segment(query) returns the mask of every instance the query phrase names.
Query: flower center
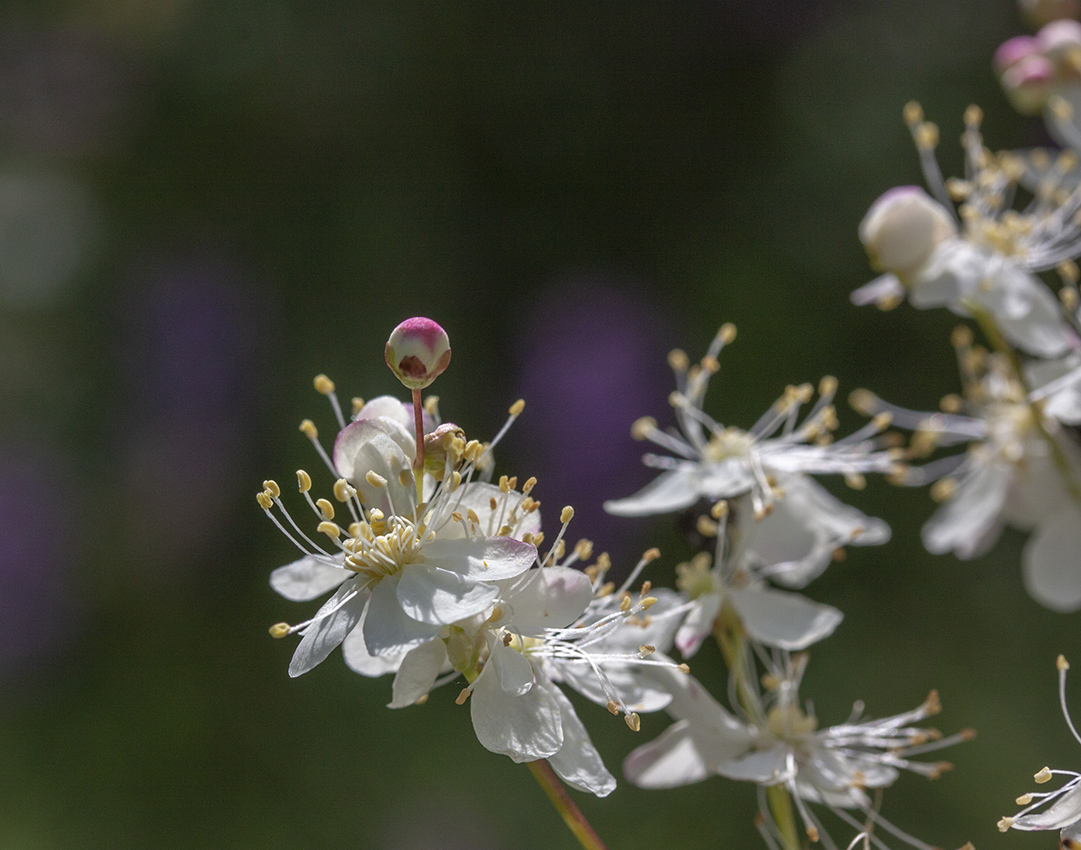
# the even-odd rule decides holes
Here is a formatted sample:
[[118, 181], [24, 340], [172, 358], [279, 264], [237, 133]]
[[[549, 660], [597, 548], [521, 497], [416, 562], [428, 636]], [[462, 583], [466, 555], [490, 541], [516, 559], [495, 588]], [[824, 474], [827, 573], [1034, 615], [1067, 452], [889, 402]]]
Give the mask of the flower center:
[[351, 537], [343, 542], [346, 552], [345, 567], [377, 581], [386, 576], [398, 573], [406, 565], [418, 561], [426, 528], [422, 524], [418, 527], [399, 517], [394, 517], [392, 526], [382, 520], [371, 523], [363, 522], [354, 523], [350, 528]]
[[807, 715], [796, 705], [780, 705], [772, 708], [767, 715], [767, 728], [774, 738], [791, 743], [799, 743], [817, 729], [817, 719]]
[[754, 442], [754, 438], [746, 432], [735, 428], [728, 428], [722, 432], [714, 434], [705, 448], [704, 455], [706, 459], [715, 462], [719, 462], [732, 457], [741, 457], [747, 455]]

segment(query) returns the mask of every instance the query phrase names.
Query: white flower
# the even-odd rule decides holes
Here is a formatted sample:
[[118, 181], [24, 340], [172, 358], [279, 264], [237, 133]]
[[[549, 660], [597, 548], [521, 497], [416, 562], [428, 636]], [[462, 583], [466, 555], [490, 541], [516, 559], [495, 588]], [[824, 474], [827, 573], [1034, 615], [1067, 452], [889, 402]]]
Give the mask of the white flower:
[[709, 377], [719, 369], [717, 354], [735, 335], [734, 326], [724, 325], [700, 365], [689, 368], [685, 353], [676, 350], [670, 357], [677, 383], [677, 391], [669, 398], [679, 422], [679, 431], [662, 431], [651, 418], [639, 419], [631, 430], [637, 439], [648, 439], [672, 454], [666, 456], [646, 455], [643, 461], [664, 471], [636, 495], [604, 503], [608, 513], [625, 516], [638, 516], [681, 510], [704, 498], [713, 500], [749, 494], [755, 515], [762, 518], [773, 506], [779, 477], [801, 474], [842, 474], [857, 482], [864, 472], [886, 472], [892, 463], [886, 451], [876, 451], [872, 438], [887, 424], [879, 419], [844, 439], [833, 441], [832, 432], [838, 426], [832, 402], [837, 382], [827, 376], [819, 385], [820, 398], [799, 422], [800, 409], [814, 395], [811, 385], [792, 387], [748, 430], [722, 426], [702, 410]]
[[1077, 448], [1055, 421], [1042, 416], [1022, 387], [1007, 360], [972, 345], [968, 329], [959, 329], [954, 338], [962, 369], [964, 397], [951, 396], [943, 401], [949, 413], [919, 413], [890, 405], [863, 391], [853, 395], [853, 403], [865, 414], [889, 413], [896, 424], [915, 430], [912, 453], [916, 457], [936, 448], [968, 443], [967, 450], [906, 471], [897, 481], [914, 486], [933, 481], [932, 494], [943, 502], [922, 530], [926, 550], [936, 554], [951, 552], [964, 559], [977, 557], [992, 548], [1005, 524], [1033, 532], [1023, 551], [1024, 582], [1031, 595], [1044, 606], [1063, 611], [1081, 608], [1081, 568], [1075, 555], [1081, 546], [1081, 494], [1076, 490], [1081, 461]]
[[[933, 200], [906, 187], [886, 194], [875, 203], [861, 225], [860, 234], [875, 266], [888, 273], [852, 294], [856, 304], [876, 302], [885, 308], [894, 305], [906, 292], [913, 306], [923, 308], [944, 306], [963, 316], [978, 310], [990, 315], [1003, 334], [1018, 347], [1042, 357], [1059, 357], [1078, 341], [1063, 318], [1058, 300], [1033, 273], [1048, 270], [1081, 254], [1080, 189], [1061, 190], [1056, 179], [1047, 180], [1036, 189], [1033, 201], [1023, 211], [1010, 208], [1024, 169], [1019, 157], [1011, 153], [993, 154], [984, 147], [979, 127], [983, 115], [975, 106], [966, 111], [963, 144], [966, 156], [965, 179], [944, 181], [934, 156], [939, 134], [916, 104], [909, 104], [904, 112], [917, 145]], [[961, 202], [955, 217], [953, 200]], [[943, 216], [953, 219], [948, 228]]]
[[[305, 554], [303, 558], [272, 573], [271, 584], [289, 599], [312, 599], [338, 586], [335, 592], [310, 621], [291, 627], [280, 623], [271, 630], [277, 638], [299, 631], [304, 635], [290, 663], [290, 675], [300, 675], [322, 661], [334, 648], [357, 632], [347, 645], [359, 671], [380, 674], [410, 648], [426, 643], [446, 625], [490, 611], [500, 593], [498, 582], [520, 575], [536, 562], [536, 547], [526, 540], [540, 525], [533, 514], [536, 503], [504, 478], [499, 487], [471, 480], [486, 451], [482, 445], [459, 438], [445, 460], [447, 474], [438, 483], [428, 474], [419, 488], [412, 472], [412, 456], [393, 402], [382, 402], [390, 414], [363, 417], [343, 428], [336, 441], [332, 471], [341, 476], [333, 487], [338, 509], [328, 499], [312, 500], [310, 475], [298, 472], [299, 487], [319, 521], [318, 530], [330, 540], [329, 550], [313, 542], [285, 511], [277, 484], [267, 481], [258, 501], [270, 518]], [[345, 512], [350, 522], [345, 530], [334, 521], [336, 510]], [[318, 446], [316, 429], [307, 421], [304, 429]], [[385, 665], [372, 659], [386, 656]], [[277, 507], [285, 523], [274, 514]]]
[[[744, 722], [723, 708], [694, 679], [669, 677], [675, 697], [667, 710], [678, 721], [653, 741], [633, 751], [623, 764], [626, 778], [643, 788], [668, 788], [696, 782], [715, 774], [765, 787], [782, 785], [787, 788], [812, 841], [822, 835], [828, 846], [834, 846], [818, 818], [805, 803], [823, 804], [844, 822], [859, 829], [859, 822], [845, 810], [856, 808], [892, 834], [922, 849], [927, 847], [878, 816], [864, 790], [892, 785], [902, 768], [934, 779], [950, 765], [917, 761], [911, 757], [972, 737], [969, 731], [944, 739], [935, 731], [912, 725], [939, 711], [938, 697], [934, 692], [915, 710], [879, 720], [861, 720], [862, 704], [857, 703], [850, 721], [821, 730], [813, 713], [805, 712], [798, 704], [798, 687], [806, 656], [785, 656], [782, 667], [766, 677], [774, 688], [760, 716]], [[767, 823], [774, 823], [765, 804], [760, 812]]]
[[[1081, 836], [1081, 773], [1044, 767], [1033, 776], [1037, 784], [1044, 784], [1056, 776], [1069, 777], [1065, 783], [1053, 791], [1026, 793], [1015, 801], [1024, 808], [1015, 815], [1001, 818], [998, 824], [999, 831], [1005, 832], [1010, 828], [1027, 831], [1061, 829], [1060, 847], [1075, 848]], [[1081, 744], [1081, 739], [1069, 713], [1065, 695], [1065, 681], [1069, 665], [1061, 654], [1056, 661], [1059, 679], [1059, 697], [1062, 712], [1073, 737]]]

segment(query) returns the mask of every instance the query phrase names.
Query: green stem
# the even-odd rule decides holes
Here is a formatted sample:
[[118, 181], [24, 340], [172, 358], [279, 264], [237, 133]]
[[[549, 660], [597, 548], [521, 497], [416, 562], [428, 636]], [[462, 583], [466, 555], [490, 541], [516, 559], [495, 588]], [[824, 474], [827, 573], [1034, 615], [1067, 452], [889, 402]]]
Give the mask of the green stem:
[[607, 850], [606, 846], [573, 801], [546, 759], [526, 763], [532, 773], [577, 839], [585, 850]]

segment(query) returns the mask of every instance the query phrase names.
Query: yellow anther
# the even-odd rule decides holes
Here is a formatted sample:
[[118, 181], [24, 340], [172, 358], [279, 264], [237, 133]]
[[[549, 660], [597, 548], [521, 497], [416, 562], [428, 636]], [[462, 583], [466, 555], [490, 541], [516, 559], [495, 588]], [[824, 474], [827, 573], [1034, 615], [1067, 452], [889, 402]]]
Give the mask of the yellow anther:
[[655, 547], [650, 549], [643, 553], [642, 558], [644, 560], [647, 562], [651, 562], [655, 560], [660, 557], [660, 550]]
[[1063, 122], [1071, 120], [1073, 112], [1071, 105], [1060, 96], [1054, 96], [1047, 102], [1047, 107], [1056, 119]]
[[290, 632], [290, 627], [288, 623], [280, 622], [273, 625], [269, 628], [269, 633], [271, 637], [278, 639], [286, 637]]
[[702, 358], [701, 363], [702, 368], [711, 374], [716, 374], [720, 369], [719, 361], [714, 357], [708, 356]]
[[333, 505], [326, 498], [321, 498], [316, 501], [316, 505], [325, 520], [329, 521], [334, 519], [335, 513]]
[[652, 582], [648, 580], [644, 581], [640, 591], [640, 596], [644, 596], [649, 593], [652, 587]]
[[468, 507], [466, 515], [470, 523], [475, 526], [479, 526], [480, 522], [479, 518], [474, 509]]
[[413, 474], [410, 469], [404, 468], [398, 472], [398, 480], [401, 487], [405, 488], [409, 488], [415, 485], [415, 480]]
[[1033, 801], [1033, 794], [1024, 794], [1016, 798], [1015, 803], [1019, 806], [1025, 806], [1029, 804]]
[[581, 539], [576, 544], [573, 551], [579, 560], [587, 560], [591, 557], [593, 549], [593, 542], [587, 539]]
[[838, 381], [836, 377], [829, 375], [822, 377], [819, 383], [818, 392], [820, 396], [833, 396], [837, 390], [838, 385]]
[[512, 527], [508, 525], [504, 524], [498, 529], [496, 536], [503, 537], [508, 537], [512, 535], [513, 531]]
[[524, 410], [525, 406], [525, 403], [523, 399], [519, 399], [510, 406], [509, 411], [508, 411], [511, 416], [516, 417], [520, 416]]
[[373, 470], [369, 470], [365, 476], [366, 481], [373, 487], [382, 487], [386, 485], [387, 480]]
[[498, 485], [501, 493], [505, 494], [510, 492], [509, 480], [506, 475], [502, 475], [499, 480], [499, 484]]
[[690, 674], [690, 668], [688, 664], [685, 663], [681, 663], [676, 666], [676, 669], [680, 672], [686, 674]]
[[872, 416], [878, 408], [878, 397], [868, 390], [860, 388], [852, 391], [849, 395], [849, 403], [852, 408], [863, 415]]
[[597, 559], [596, 567], [602, 574], [607, 572], [611, 567], [611, 560], [607, 552], [601, 552]]
[[342, 530], [336, 523], [328, 521], [322, 521], [317, 527], [317, 531], [324, 534], [333, 539], [338, 539], [342, 534]]
[[424, 409], [430, 416], [434, 416], [437, 414], [438, 410], [439, 397], [435, 395], [429, 395], [424, 401], [423, 405]]
[[498, 509], [498, 502], [494, 497], [490, 497], [489, 501], [489, 505], [490, 509], [494, 512]]
[[647, 439], [650, 433], [654, 432], [657, 428], [657, 421], [652, 417], [645, 416], [638, 419], [632, 424], [631, 431], [632, 438], [639, 441]]
[[626, 612], [632, 607], [631, 599], [629, 595], [624, 595], [621, 600], [620, 604], [620, 608], [621, 612]]
[[936, 690], [930, 691], [926, 700], [923, 706], [928, 715], [933, 715], [939, 713], [941, 710], [941, 703], [938, 691]]
[[1065, 309], [1072, 312], [1077, 309], [1079, 302], [1079, 294], [1077, 289], [1071, 286], [1065, 286], [1058, 291], [1060, 301]]
[[1034, 781], [1038, 784], [1044, 784], [1051, 780], [1053, 774], [1049, 767], [1046, 766], [1034, 775]]
[[963, 400], [958, 394], [948, 394], [940, 400], [940, 408], [944, 413], [954, 414], [960, 412], [963, 407]]
[[973, 104], [968, 106], [964, 114], [964, 123], [970, 126], [977, 127], [982, 123], [983, 117], [982, 109], [978, 106]]
[[636, 732], [640, 731], [641, 723], [639, 715], [633, 712], [625, 716], [625, 721], [627, 725], [632, 731]]
[[379, 522], [384, 519], [384, 515], [382, 511], [378, 509], [372, 509], [369, 513], [369, 517], [372, 522]]
[[647, 656], [654, 653], [656, 650], [655, 646], [644, 644], [639, 646], [639, 651], [642, 656]]
[[454, 492], [461, 486], [462, 478], [461, 474], [456, 471], [452, 473], [451, 482], [450, 492]]
[[567, 524], [573, 519], [574, 513], [573, 507], [568, 505], [563, 508], [560, 515], [560, 522], [563, 524]]
[[920, 123], [923, 121], [924, 115], [921, 105], [916, 101], [910, 101], [905, 104], [903, 111], [904, 122], [911, 127]]
[[718, 331], [718, 337], [725, 345], [732, 343], [736, 337], [737, 333], [737, 329], [735, 325], [731, 323], [724, 323]]
[[1016, 819], [1012, 817], [1003, 817], [997, 822], [997, 826], [1000, 832], [1007, 832], [1013, 825]]
[[925, 150], [937, 147], [939, 140], [939, 133], [937, 125], [931, 122], [924, 122], [915, 129], [914, 136], [917, 147]]
[[677, 348], [668, 353], [668, 364], [673, 371], [679, 373], [686, 372], [689, 366], [689, 359], [685, 351]]
[[544, 532], [536, 532], [532, 538], [532, 542], [535, 546], [539, 547], [543, 544], [545, 537]]
[[718, 535], [719, 531], [719, 525], [708, 517], [704, 515], [700, 515], [696, 522], [696, 529], [701, 536], [706, 537], [714, 537]]
[[646, 597], [640, 600], [640, 604], [643, 610], [645, 610], [653, 606], [657, 601], [657, 597]]
[[957, 480], [950, 478], [943, 478], [933, 483], [929, 491], [932, 499], [937, 502], [942, 502], [950, 498], [956, 493], [958, 487]]
[[263, 488], [272, 498], [276, 499], [280, 497], [281, 493], [279, 485], [273, 480], [265, 480], [263, 483]]
[[320, 394], [327, 395], [334, 393], [335, 389], [334, 383], [324, 374], [320, 374], [315, 377], [313, 382], [315, 390]]
[[812, 825], [806, 825], [806, 833], [809, 839], [813, 843], [818, 842], [819, 838], [819, 834], [817, 828]]
[[1062, 672], [1068, 670], [1070, 666], [1066, 659], [1065, 659], [1064, 655], [1061, 654], [1056, 657], [1056, 667], [1059, 672]]
[[299, 491], [303, 493], [309, 492], [313, 484], [310, 476], [305, 470], [297, 470], [296, 474], [298, 483]]
[[536, 486], [537, 480], [536, 478], [531, 476], [524, 484], [522, 490], [522, 494], [527, 497], [532, 490]]
[[318, 431], [313, 422], [309, 419], [305, 419], [300, 423], [299, 430], [309, 439], [313, 441], [318, 440]]
[[845, 483], [852, 489], [857, 490], [863, 490], [866, 486], [866, 477], [861, 473], [846, 473], [844, 476]]
[[728, 516], [729, 512], [729, 503], [725, 500], [721, 500], [713, 504], [710, 510], [710, 515], [715, 519], [719, 520]]
[[456, 704], [463, 705], [468, 699], [471, 694], [471, 690], [467, 687], [462, 689], [458, 695], [455, 700]]
[[342, 503], [347, 502], [355, 492], [347, 480], [343, 478], [339, 478], [335, 483], [333, 487], [333, 494], [336, 500]]
[[354, 419], [362, 410], [365, 404], [365, 400], [360, 397], [353, 397], [351, 400], [351, 414]]
[[262, 491], [255, 496], [259, 505], [262, 509], [269, 511], [273, 505], [273, 501], [270, 495], [266, 491]]
[[1056, 270], [1060, 277], [1066, 281], [1076, 284], [1081, 277], [1081, 271], [1076, 263], [1072, 260], [1063, 260], [1056, 266]]
[[614, 715], [618, 715], [620, 711], [619, 705], [610, 700], [607, 704], [607, 709], [610, 713]]
[[511, 476], [508, 480], [508, 489], [512, 490], [516, 489], [517, 485], [517, 476]]

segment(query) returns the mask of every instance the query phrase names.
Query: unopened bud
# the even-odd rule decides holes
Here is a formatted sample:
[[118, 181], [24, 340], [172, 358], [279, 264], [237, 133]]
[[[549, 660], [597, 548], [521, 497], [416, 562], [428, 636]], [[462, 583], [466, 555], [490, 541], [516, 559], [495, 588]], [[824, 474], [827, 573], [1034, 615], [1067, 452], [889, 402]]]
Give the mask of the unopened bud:
[[956, 224], [948, 211], [921, 188], [914, 186], [902, 186], [889, 190], [875, 201], [859, 225], [859, 238], [864, 245], [870, 258], [872, 267], [879, 271], [894, 273], [901, 276], [914, 272], [924, 265], [937, 245], [957, 232]]
[[451, 351], [447, 334], [440, 325], [428, 318], [414, 317], [404, 321], [393, 330], [385, 346], [385, 358], [388, 366], [407, 388], [417, 390], [427, 387], [447, 368], [451, 358]]

